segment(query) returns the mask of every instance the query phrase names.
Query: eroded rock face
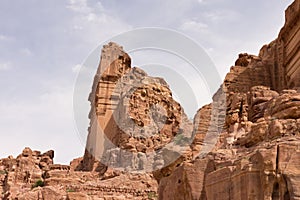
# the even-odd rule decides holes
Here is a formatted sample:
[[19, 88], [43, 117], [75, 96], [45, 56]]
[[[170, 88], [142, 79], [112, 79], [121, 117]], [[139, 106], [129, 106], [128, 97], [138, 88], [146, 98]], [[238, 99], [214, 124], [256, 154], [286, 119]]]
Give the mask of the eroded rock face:
[[[96, 75], [94, 81], [93, 89], [90, 95], [91, 108], [90, 117], [91, 120], [85, 155], [81, 163], [76, 170], [96, 171], [104, 175], [108, 167], [122, 171], [147, 171], [151, 172], [182, 158], [182, 156], [176, 151], [183, 151], [182, 144], [179, 144], [178, 140], [189, 140], [192, 136], [192, 122], [189, 121], [179, 103], [174, 100], [168, 85], [162, 78], [152, 77], [148, 76], [144, 71], [136, 67], [131, 67], [130, 62], [130, 58], [123, 50], [120, 46], [114, 43], [110, 43], [103, 48], [99, 67]], [[188, 145], [184, 148], [190, 149]], [[169, 143], [174, 144], [168, 146]]]
[[0, 191], [1, 190], [2, 199], [14, 199], [18, 197], [23, 193], [30, 190], [32, 186], [39, 180], [43, 181], [43, 175], [44, 171], [49, 169], [49, 168], [53, 163], [53, 154], [50, 155], [49, 153], [54, 151], [45, 152], [47, 153], [42, 154], [38, 151], [32, 151], [30, 148], [26, 147], [23, 151], [16, 159], [11, 156], [0, 160], [0, 172], [1, 186]]
[[27, 200], [47, 199], [52, 200], [83, 200], [104, 199], [147, 199], [151, 196], [153, 198], [157, 196], [157, 183], [151, 174], [135, 174], [113, 171], [108, 171], [105, 176], [101, 176], [96, 172], [74, 171], [74, 168], [67, 165], [53, 164], [52, 160], [54, 155], [52, 150], [42, 154], [38, 151], [33, 151], [29, 148], [25, 148], [22, 153], [17, 158], [9, 157], [0, 160], [0, 176], [1, 194], [0, 198], [4, 200], [14, 199]]
[[179, 199], [223, 200], [264, 199], [300, 199], [300, 74], [300, 55], [299, 51], [300, 35], [299, 21], [300, 9], [300, 0], [296, 0], [286, 11], [286, 22], [277, 39], [261, 49], [259, 56], [240, 54], [235, 64], [227, 75], [222, 85], [213, 98], [212, 103], [200, 108], [195, 116], [193, 123], [188, 120], [181, 107], [173, 98], [168, 85], [163, 79], [149, 76], [142, 70], [136, 67], [131, 67], [131, 58], [118, 44], [110, 43], [103, 48], [100, 62], [89, 99], [91, 104], [89, 133], [84, 157], [75, 159], [68, 165], [53, 164], [54, 150], [43, 153], [26, 148], [17, 158], [9, 157], [0, 160], [0, 185], [1, 199], [56, 199], [60, 200], [125, 199]]
[[[168, 176], [161, 179], [159, 183], [159, 199], [230, 199], [234, 200], [251, 199], [300, 199], [299, 189], [300, 171], [299, 149], [300, 145], [299, 87], [300, 65], [299, 61], [300, 31], [299, 27], [300, 1], [296, 0], [286, 11], [286, 22], [277, 39], [261, 49], [259, 56], [254, 56], [246, 54], [240, 54], [238, 59], [227, 75], [220, 90], [226, 94], [225, 118], [222, 129], [218, 129], [218, 141], [213, 149], [205, 156], [200, 156], [191, 161], [185, 161]], [[194, 120], [198, 125], [192, 149], [200, 151], [203, 147], [204, 139], [207, 135], [210, 121], [215, 116], [211, 112], [211, 104], [200, 109], [196, 115]], [[214, 99], [214, 103], [219, 101]]]
[[[132, 193], [134, 198], [144, 198], [148, 195], [153, 196], [157, 196], [157, 180], [169, 174], [176, 165], [191, 156], [191, 152], [189, 144], [193, 133], [193, 124], [189, 121], [180, 105], [172, 97], [172, 93], [167, 83], [161, 78], [148, 76], [144, 71], [136, 67], [131, 67], [130, 57], [125, 53], [122, 47], [114, 43], [110, 43], [103, 47], [100, 63], [95, 77], [92, 91], [89, 97], [91, 104], [89, 132], [85, 154], [82, 159], [75, 159], [71, 164], [71, 170], [80, 171], [84, 171], [97, 174], [99, 178], [106, 181], [108, 186], [114, 187], [114, 179], [122, 179], [134, 183], [134, 191], [129, 190], [130, 195]], [[140, 177], [137, 181], [128, 180], [128, 176], [139, 177], [140, 175], [134, 173], [145, 173], [145, 178]], [[154, 176], [151, 171], [155, 171]], [[126, 199], [130, 198], [127, 194]], [[140, 190], [145, 192], [136, 192]]]

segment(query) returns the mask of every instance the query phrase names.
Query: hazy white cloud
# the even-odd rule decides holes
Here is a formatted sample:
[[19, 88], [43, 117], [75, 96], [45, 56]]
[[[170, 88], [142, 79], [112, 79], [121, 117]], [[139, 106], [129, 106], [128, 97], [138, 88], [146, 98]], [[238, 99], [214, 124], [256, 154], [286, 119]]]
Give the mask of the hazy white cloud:
[[74, 25], [73, 28], [73, 30], [83, 30], [83, 27], [82, 26]]
[[204, 23], [198, 22], [193, 20], [189, 20], [185, 22], [180, 26], [180, 28], [181, 30], [188, 31], [202, 32], [209, 27], [208, 26], [208, 25]]
[[211, 22], [218, 23], [222, 22], [223, 24], [225, 21], [232, 20], [238, 20], [240, 15], [237, 11], [232, 10], [228, 10], [224, 9], [225, 10], [214, 10], [206, 12], [204, 12], [203, 16], [211, 21]]
[[30, 49], [26, 48], [24, 48], [20, 50], [20, 53], [23, 55], [28, 56], [32, 56], [33, 54], [33, 53]]
[[82, 65], [78, 64], [72, 67], [72, 72], [75, 73], [79, 73], [79, 72], [82, 67]]
[[[1, 142], [4, 134], [6, 141], [15, 141], [13, 142], [6, 142], [0, 146], [1, 158], [11, 154], [17, 155], [23, 148], [27, 146], [43, 151], [50, 149], [58, 150], [60, 155], [55, 157], [57, 162], [68, 163], [72, 157], [73, 159], [82, 152], [83, 152], [84, 146], [80, 141], [75, 131], [73, 121], [73, 115], [72, 100], [73, 96], [71, 87], [55, 86], [48, 91], [38, 96], [32, 96], [30, 102], [27, 102], [22, 99], [15, 101], [8, 102], [6, 101], [0, 101], [0, 109], [1, 113], [0, 120], [1, 130], [2, 134]], [[72, 151], [68, 151], [68, 149], [72, 149]], [[8, 155], [3, 155], [4, 152]]]
[[114, 15], [109, 11], [99, 2], [89, 5], [87, 0], [81, 0], [77, 2], [76, 0], [69, 0], [68, 8], [75, 12], [71, 22], [72, 23], [70, 31], [71, 32], [77, 31], [80, 34], [75, 36], [80, 37], [81, 43], [85, 43], [89, 45], [93, 44], [93, 48], [97, 44], [105, 39], [110, 36], [110, 37], [121, 32], [131, 29], [131, 26], [125, 22], [119, 17]]
[[0, 41], [12, 41], [15, 39], [13, 37], [5, 35], [0, 34]]
[[2, 62], [4, 63], [0, 63], [0, 71], [7, 71], [11, 69], [12, 69], [12, 63], [10, 62]]
[[213, 0], [206, 1], [208, 0], [197, 0], [197, 2], [201, 5], [206, 5]]
[[92, 9], [87, 5], [87, 0], [68, 0], [69, 4], [67, 5], [67, 9], [68, 8], [76, 12], [84, 13], [88, 13], [91, 12]]

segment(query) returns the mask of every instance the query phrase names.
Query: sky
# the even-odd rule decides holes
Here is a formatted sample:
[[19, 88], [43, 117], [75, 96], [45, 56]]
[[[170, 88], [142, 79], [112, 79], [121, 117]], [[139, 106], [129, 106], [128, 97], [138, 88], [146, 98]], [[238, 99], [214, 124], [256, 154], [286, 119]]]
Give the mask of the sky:
[[[245, 0], [129, 0], [125, 1], [109, 0], [6, 0], [0, 0], [0, 135], [0, 157], [17, 156], [26, 147], [42, 151], [55, 150], [55, 163], [68, 163], [74, 158], [82, 156], [84, 152], [85, 142], [78, 133], [73, 114], [73, 94], [75, 82], [83, 62], [96, 47], [118, 34], [138, 28], [149, 27], [157, 27], [171, 29], [181, 33], [191, 38], [203, 47], [214, 63], [222, 80], [236, 59], [239, 53], [246, 52], [257, 55], [261, 47], [275, 39], [284, 23], [284, 11], [293, 0], [254, 0], [250, 2]], [[133, 58], [144, 55], [135, 54]]]

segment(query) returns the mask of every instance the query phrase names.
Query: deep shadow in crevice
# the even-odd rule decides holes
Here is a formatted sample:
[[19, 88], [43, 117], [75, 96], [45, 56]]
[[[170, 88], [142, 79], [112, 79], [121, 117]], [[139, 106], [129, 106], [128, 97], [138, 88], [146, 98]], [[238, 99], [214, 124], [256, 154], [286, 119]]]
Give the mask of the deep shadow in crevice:
[[276, 182], [273, 187], [272, 198], [272, 200], [280, 200], [280, 197], [279, 186], [278, 182]]

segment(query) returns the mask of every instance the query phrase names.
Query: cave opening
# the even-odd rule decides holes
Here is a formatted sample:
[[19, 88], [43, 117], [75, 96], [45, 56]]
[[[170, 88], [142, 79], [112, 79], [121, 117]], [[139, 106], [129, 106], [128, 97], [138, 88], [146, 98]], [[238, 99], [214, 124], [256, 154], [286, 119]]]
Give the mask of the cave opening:
[[[282, 198], [281, 198], [282, 196], [280, 194], [280, 187], [278, 182], [276, 182], [273, 187], [272, 198], [272, 200], [281, 200]], [[286, 190], [283, 196], [283, 199], [284, 200], [290, 200], [290, 195], [288, 190], [286, 187]]]
[[290, 196], [288, 191], [286, 191], [284, 195], [284, 200], [290, 200]]
[[272, 198], [272, 200], [280, 200], [280, 199], [279, 184], [276, 182], [273, 187]]

